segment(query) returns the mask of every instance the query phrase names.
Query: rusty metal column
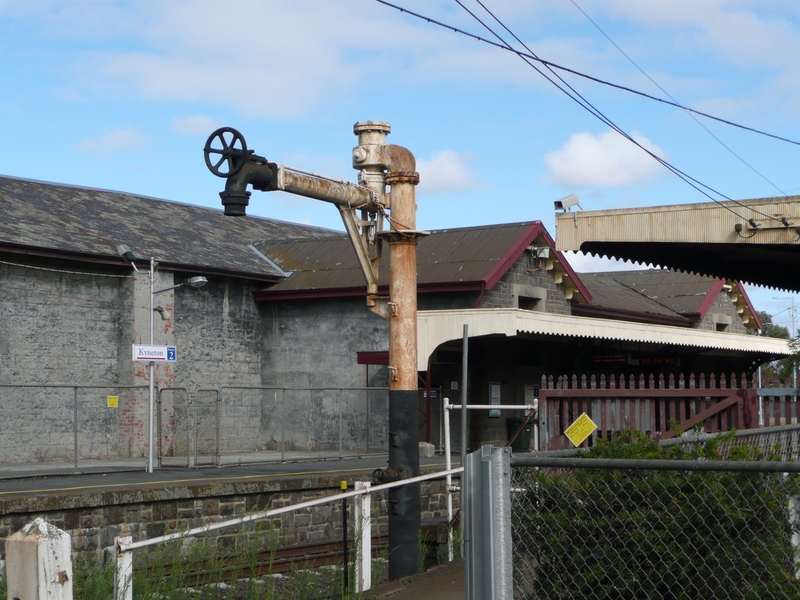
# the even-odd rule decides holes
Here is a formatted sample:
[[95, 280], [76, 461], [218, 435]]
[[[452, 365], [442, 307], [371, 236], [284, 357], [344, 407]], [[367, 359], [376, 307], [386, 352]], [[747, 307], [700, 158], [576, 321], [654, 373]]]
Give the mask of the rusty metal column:
[[[418, 175], [412, 171], [398, 171], [387, 173], [387, 183], [391, 186], [392, 226], [394, 230], [389, 234], [390, 254], [390, 297], [392, 316], [389, 321], [390, 328], [389, 360], [391, 372], [389, 406], [389, 468], [397, 471], [402, 479], [419, 476], [419, 431], [417, 374], [417, 277], [414, 186], [418, 183]], [[414, 574], [418, 569], [420, 517], [420, 483], [390, 489], [389, 494], [389, 579], [396, 579]]]
[[[383, 195], [387, 183], [391, 188], [388, 204], [390, 230], [378, 233], [378, 237], [389, 244], [389, 300], [381, 314], [389, 320], [389, 368], [390, 372], [389, 413], [389, 450], [387, 478], [404, 479], [419, 475], [419, 451], [417, 377], [417, 278], [416, 245], [420, 232], [415, 231], [416, 221], [415, 187], [419, 180], [413, 155], [407, 149], [385, 143], [390, 128], [387, 122], [358, 122], [353, 130], [359, 137], [359, 146], [354, 151], [354, 167], [360, 169], [359, 183]], [[389, 490], [389, 580], [416, 574], [418, 567], [420, 516], [420, 487], [418, 483]]]

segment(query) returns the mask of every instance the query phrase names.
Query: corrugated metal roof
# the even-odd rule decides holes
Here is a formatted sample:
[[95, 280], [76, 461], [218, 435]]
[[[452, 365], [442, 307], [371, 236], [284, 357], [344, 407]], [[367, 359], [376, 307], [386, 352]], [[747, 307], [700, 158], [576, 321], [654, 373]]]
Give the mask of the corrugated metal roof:
[[694, 348], [704, 348], [751, 353], [762, 360], [784, 357], [791, 353], [787, 341], [775, 338], [730, 333], [722, 334], [712, 331], [645, 323], [628, 322], [609, 319], [562, 315], [513, 309], [463, 309], [455, 310], [419, 311], [417, 319], [418, 327], [418, 370], [428, 369], [427, 360], [435, 349], [445, 342], [461, 338], [464, 324], [468, 324], [470, 337], [501, 334], [510, 337], [525, 333], [564, 337], [662, 344], [672, 346]]
[[594, 297], [593, 305], [620, 310], [675, 316], [699, 313], [702, 306], [717, 281], [715, 278], [662, 269], [648, 269], [650, 270], [580, 274], [581, 278]]
[[272, 279], [280, 274], [249, 248], [248, 244], [267, 239], [325, 237], [340, 235], [335, 231], [254, 217], [225, 217], [222, 211], [117, 192], [40, 182], [0, 176], [0, 242], [7, 250], [16, 247], [34, 248], [93, 257], [118, 259], [117, 244], [127, 244], [138, 258], [146, 259], [152, 256], [166, 266], [233, 274], [260, 279]]
[[[557, 247], [560, 251], [580, 250], [585, 241], [599, 242], [704, 243], [755, 246], [767, 244], [782, 244], [795, 245], [797, 238], [795, 229], [800, 223], [800, 196], [781, 197], [632, 208], [556, 213]], [[757, 234], [749, 228], [748, 219], [752, 219], [760, 226]], [[741, 235], [734, 230], [737, 223], [744, 227]], [[785, 217], [791, 226], [784, 226], [779, 220]]]
[[[800, 291], [800, 280], [794, 275], [800, 263], [800, 245], [798, 237], [800, 222], [800, 196], [713, 203], [706, 203], [594, 211], [581, 211], [556, 215], [557, 247], [560, 251], [576, 250], [599, 256], [604, 256], [741, 281], [785, 290]], [[754, 230], [749, 223], [750, 218], [759, 226]], [[736, 231], [737, 225], [741, 225], [741, 232]]]
[[[496, 265], [501, 262], [532, 224], [528, 222], [465, 228], [436, 230], [419, 240], [417, 248], [418, 285], [433, 284], [447, 284], [483, 281]], [[256, 247], [284, 270], [293, 272], [291, 276], [270, 287], [268, 291], [365, 288], [365, 281], [349, 239], [343, 234], [335, 238], [300, 240], [264, 241]], [[379, 284], [388, 284], [388, 246], [384, 245], [379, 274]]]

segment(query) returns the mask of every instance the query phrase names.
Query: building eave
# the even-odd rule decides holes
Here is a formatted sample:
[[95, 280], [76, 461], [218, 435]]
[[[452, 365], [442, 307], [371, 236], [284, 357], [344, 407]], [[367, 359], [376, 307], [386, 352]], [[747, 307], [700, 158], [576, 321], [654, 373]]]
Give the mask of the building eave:
[[[321, 298], [337, 298], [361, 296], [366, 298], [367, 288], [363, 287], [308, 289], [284, 290], [261, 290], [253, 293], [254, 301], [295, 300]], [[419, 284], [417, 290], [419, 294], [438, 293], [480, 292], [482, 289], [483, 282], [462, 282]], [[378, 295], [388, 296], [389, 292], [388, 286], [379, 286]]]
[[556, 215], [556, 248], [561, 251], [579, 251], [590, 254], [654, 265], [697, 274], [737, 280], [787, 291], [800, 291], [800, 281], [793, 275], [800, 264], [800, 196], [735, 201], [564, 213]]
[[636, 322], [669, 325], [679, 327], [692, 327], [692, 319], [685, 317], [677, 317], [666, 315], [660, 315], [652, 313], [643, 313], [619, 309], [614, 309], [592, 305], [573, 305], [572, 310], [572, 315], [631, 321]]
[[651, 344], [746, 353], [766, 360], [784, 357], [791, 354], [787, 340], [759, 336], [717, 332], [655, 324], [649, 324], [567, 315], [557, 315], [514, 309], [463, 309], [459, 310], [420, 311], [417, 318], [418, 334], [418, 370], [426, 371], [428, 359], [438, 346], [446, 342], [460, 339], [463, 335], [463, 326], [467, 324], [470, 337], [494, 335], [516, 336], [521, 333], [535, 334], [565, 338], [586, 338]]

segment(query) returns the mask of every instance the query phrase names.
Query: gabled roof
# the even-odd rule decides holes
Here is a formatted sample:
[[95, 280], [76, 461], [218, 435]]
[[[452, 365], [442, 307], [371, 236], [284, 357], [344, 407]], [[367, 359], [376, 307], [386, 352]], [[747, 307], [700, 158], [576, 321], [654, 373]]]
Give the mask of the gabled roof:
[[121, 263], [115, 247], [119, 244], [128, 245], [139, 259], [155, 258], [165, 268], [232, 275], [259, 280], [275, 280], [281, 276], [280, 272], [247, 246], [258, 240], [273, 239], [324, 237], [338, 234], [330, 230], [253, 217], [225, 217], [221, 211], [118, 192], [55, 184], [0, 176], [0, 252], [42, 255], [94, 262]]
[[[417, 247], [417, 281], [419, 292], [480, 290], [492, 288], [530, 245], [538, 241], [552, 248], [554, 243], [541, 222], [527, 222], [430, 231], [430, 235], [419, 239]], [[264, 300], [314, 296], [336, 296], [364, 294], [367, 286], [350, 242], [346, 235], [321, 239], [266, 241], [256, 245], [259, 250], [291, 275], [256, 295], [256, 299]], [[580, 296], [588, 303], [592, 297], [562, 255], [553, 249], [551, 260], [557, 263]], [[379, 286], [388, 285], [388, 247], [384, 246], [379, 271]]]
[[[620, 319], [627, 313], [631, 319], [637, 314], [669, 324], [690, 326], [692, 322], [703, 319], [726, 284], [726, 280], [711, 277], [664, 269], [648, 269], [646, 270], [593, 273], [584, 273], [580, 275], [594, 299], [592, 308], [587, 310], [595, 314], [605, 310]], [[734, 304], [740, 304], [746, 321], [752, 316], [751, 328], [760, 328], [761, 324], [743, 288], [732, 281], [728, 284]], [[588, 314], [586, 310], [578, 308], [577, 313]]]

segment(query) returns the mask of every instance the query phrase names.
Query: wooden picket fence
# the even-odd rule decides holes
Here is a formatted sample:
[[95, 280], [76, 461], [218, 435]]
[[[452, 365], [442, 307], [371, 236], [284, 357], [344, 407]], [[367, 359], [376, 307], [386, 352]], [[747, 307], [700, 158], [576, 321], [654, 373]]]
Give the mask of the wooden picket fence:
[[786, 384], [766, 386], [745, 374], [725, 375], [670, 375], [608, 376], [573, 376], [543, 376], [539, 398], [540, 450], [556, 450], [574, 447], [563, 433], [584, 411], [595, 423], [598, 428], [580, 447], [590, 447], [598, 437], [607, 437], [624, 428], [633, 428], [659, 440], [676, 436], [675, 424], [684, 432], [701, 423], [704, 431], [710, 433], [800, 422], [800, 410], [793, 389]]

